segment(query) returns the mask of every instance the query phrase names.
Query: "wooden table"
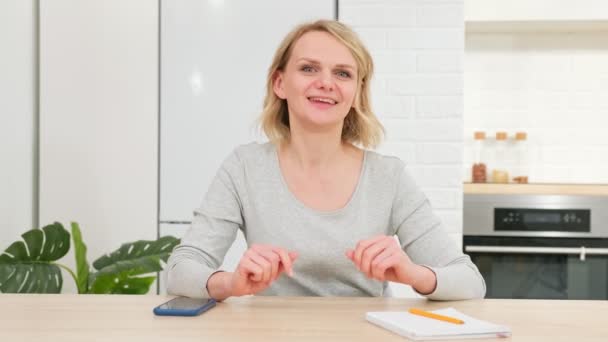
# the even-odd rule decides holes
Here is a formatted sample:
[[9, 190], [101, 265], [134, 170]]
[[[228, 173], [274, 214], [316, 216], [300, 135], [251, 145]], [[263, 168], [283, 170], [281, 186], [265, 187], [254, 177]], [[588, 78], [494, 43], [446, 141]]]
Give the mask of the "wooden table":
[[413, 306], [431, 309], [454, 307], [471, 316], [510, 326], [514, 335], [508, 339], [492, 339], [489, 341], [562, 341], [566, 342], [593, 341], [608, 341], [608, 301], [483, 300], [448, 302], [433, 302], [422, 299], [383, 298], [255, 297], [231, 298], [199, 317], [159, 317], [153, 315], [151, 308], [171, 298], [162, 296], [80, 295], [26, 295], [0, 294], [0, 341], [113, 341], [198, 341], [373, 341], [406, 341], [408, 340], [367, 322], [364, 317], [366, 311], [396, 311]]

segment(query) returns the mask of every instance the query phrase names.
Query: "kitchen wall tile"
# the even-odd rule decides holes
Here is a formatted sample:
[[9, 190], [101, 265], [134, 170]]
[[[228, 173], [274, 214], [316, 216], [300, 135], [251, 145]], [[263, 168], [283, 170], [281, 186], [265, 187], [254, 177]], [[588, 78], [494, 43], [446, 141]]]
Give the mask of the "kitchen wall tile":
[[437, 214], [449, 224], [452, 237], [459, 243], [462, 226], [461, 217], [456, 213], [462, 210], [463, 144], [463, 91], [464, 35], [463, 0], [340, 0], [340, 20], [352, 26], [361, 37], [374, 58], [376, 70], [372, 84], [372, 102], [374, 110], [386, 129], [386, 140], [377, 148], [380, 153], [397, 156], [407, 164], [408, 169], [427, 195], [432, 205], [442, 210]]
[[462, 4], [458, 3], [452, 4], [425, 4], [424, 2], [420, 2], [416, 9], [416, 26], [421, 27], [463, 27], [464, 25], [463, 17], [464, 17]]
[[356, 32], [362, 40], [366, 46], [371, 52], [376, 51], [387, 48], [386, 29], [380, 28], [356, 27]]
[[397, 157], [401, 160], [408, 165], [416, 163], [415, 152], [415, 144], [411, 142], [395, 141], [388, 139], [377, 148], [378, 152], [385, 155], [393, 156]]
[[426, 52], [420, 52], [416, 57], [416, 70], [419, 72], [440, 73], [448, 72], [462, 72], [464, 54], [460, 51], [455, 52], [448, 50], [449, 51]]
[[463, 109], [463, 96], [416, 96], [416, 114], [418, 118], [461, 118]]
[[378, 74], [383, 73], [393, 75], [396, 73], [412, 73], [416, 71], [417, 60], [415, 52], [405, 51], [379, 51], [373, 53], [375, 70]]
[[457, 130], [463, 128], [462, 119], [425, 120], [406, 120], [388, 119], [384, 120], [387, 132], [388, 138], [392, 140], [401, 141], [427, 141], [444, 142], [448, 141], [455, 142], [462, 142], [462, 131]]
[[387, 30], [387, 44], [389, 48], [398, 49], [452, 49], [459, 50], [463, 47], [464, 33], [462, 28], [458, 29], [450, 29], [430, 28], [428, 29], [391, 29]]
[[414, 5], [411, 1], [404, 1], [399, 4], [373, 4], [357, 5], [353, 4], [349, 6], [347, 5], [340, 7], [340, 20], [346, 24], [355, 25], [359, 27], [403, 27], [401, 26], [411, 27], [416, 25], [416, 11]]
[[411, 96], [385, 96], [372, 94], [372, 102], [374, 111], [377, 116], [382, 119], [385, 118], [404, 118], [406, 119], [412, 117], [414, 112], [414, 102], [415, 98]]
[[417, 74], [415, 75], [387, 79], [387, 86], [389, 94], [400, 95], [443, 95], [462, 94], [463, 88], [462, 74], [437, 75], [431, 74]]
[[462, 144], [460, 143], [418, 143], [416, 146], [416, 162], [423, 164], [452, 164], [461, 163], [463, 159]]

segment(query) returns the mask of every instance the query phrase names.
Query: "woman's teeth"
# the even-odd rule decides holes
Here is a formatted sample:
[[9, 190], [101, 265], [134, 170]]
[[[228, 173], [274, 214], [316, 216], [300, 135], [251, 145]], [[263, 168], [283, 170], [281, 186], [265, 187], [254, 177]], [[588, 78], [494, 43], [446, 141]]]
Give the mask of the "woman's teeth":
[[311, 101], [317, 102], [321, 102], [330, 104], [334, 105], [337, 102], [331, 99], [325, 98], [313, 97], [309, 97], [311, 98], [307, 98]]

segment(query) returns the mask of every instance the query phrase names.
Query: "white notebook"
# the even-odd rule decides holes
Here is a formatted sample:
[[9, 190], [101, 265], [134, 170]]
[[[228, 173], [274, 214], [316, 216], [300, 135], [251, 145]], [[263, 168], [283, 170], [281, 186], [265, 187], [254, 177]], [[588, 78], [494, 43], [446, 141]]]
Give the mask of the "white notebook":
[[366, 319], [370, 322], [412, 340], [431, 340], [477, 338], [506, 337], [511, 336], [511, 330], [507, 327], [476, 319], [468, 316], [460, 312], [453, 308], [445, 308], [431, 312], [464, 320], [465, 324], [456, 324], [412, 314], [406, 310], [397, 312], [367, 312]]

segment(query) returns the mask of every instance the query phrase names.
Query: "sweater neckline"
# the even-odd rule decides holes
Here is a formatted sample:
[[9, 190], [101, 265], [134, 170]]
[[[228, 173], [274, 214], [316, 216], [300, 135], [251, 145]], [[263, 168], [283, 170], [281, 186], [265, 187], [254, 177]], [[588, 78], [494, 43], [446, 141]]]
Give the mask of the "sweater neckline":
[[331, 216], [338, 215], [348, 210], [356, 199], [362, 185], [367, 168], [368, 150], [363, 149], [363, 159], [356, 186], [346, 204], [341, 208], [327, 211], [315, 209], [310, 207], [305, 204], [293, 194], [288, 185], [281, 170], [277, 145], [272, 144], [273, 153], [274, 169], [280, 180], [282, 188], [289, 198], [289, 201], [297, 207], [319, 216]]

